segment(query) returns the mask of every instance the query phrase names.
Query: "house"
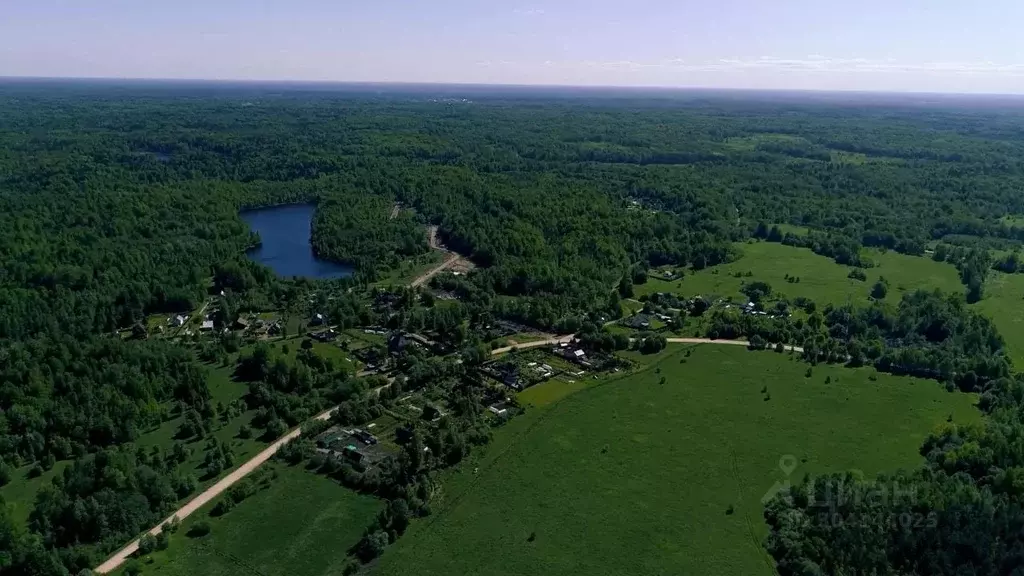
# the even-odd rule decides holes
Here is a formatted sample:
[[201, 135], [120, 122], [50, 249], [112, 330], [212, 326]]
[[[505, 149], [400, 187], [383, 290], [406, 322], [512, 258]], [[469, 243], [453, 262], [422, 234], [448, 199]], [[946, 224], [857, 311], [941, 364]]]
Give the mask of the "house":
[[268, 327], [267, 331], [268, 335], [274, 336], [283, 333], [283, 329], [280, 322], [274, 322]]
[[314, 339], [320, 342], [325, 343], [334, 341], [338, 335], [333, 329], [329, 329], [318, 333], [310, 333], [309, 336]]
[[650, 328], [650, 318], [644, 314], [637, 314], [621, 322], [626, 326], [631, 328], [644, 330]]
[[171, 325], [174, 327], [179, 327], [184, 325], [188, 321], [189, 317], [188, 315], [177, 315], [171, 319]]
[[398, 331], [394, 332], [388, 337], [387, 342], [388, 351], [393, 354], [398, 354], [404, 351], [411, 343], [410, 339], [402, 332]]
[[250, 324], [250, 320], [240, 317], [234, 321], [234, 328], [241, 330], [245, 330], [249, 328]]
[[581, 349], [578, 349], [573, 352], [573, 356], [578, 359], [584, 359], [585, 355], [585, 351]]
[[504, 403], [497, 403], [488, 407], [488, 411], [500, 417], [508, 417], [509, 413], [508, 405]]
[[214, 324], [213, 320], [205, 320], [202, 322], [201, 329], [203, 331], [210, 331], [214, 329]]

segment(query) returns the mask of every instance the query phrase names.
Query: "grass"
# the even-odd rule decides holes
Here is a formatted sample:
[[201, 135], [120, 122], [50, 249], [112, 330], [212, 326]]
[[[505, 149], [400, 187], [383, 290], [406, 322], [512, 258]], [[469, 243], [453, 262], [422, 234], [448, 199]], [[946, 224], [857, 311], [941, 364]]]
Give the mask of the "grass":
[[550, 335], [533, 332], [524, 332], [502, 337], [493, 340], [488, 344], [493, 344], [499, 347], [513, 346], [550, 338]]
[[[298, 468], [271, 462], [280, 475], [270, 486], [240, 503], [225, 515], [217, 518], [209, 518], [209, 506], [192, 515], [172, 538], [168, 550], [157, 552], [143, 560], [143, 573], [170, 576], [227, 576], [285, 574], [301, 576], [332, 576], [340, 574], [348, 549], [357, 542], [382, 506], [380, 501], [351, 491], [326, 478]], [[191, 525], [200, 520], [209, 522], [213, 530], [206, 536], [192, 539], [186, 535]]]
[[428, 253], [404, 260], [397, 267], [387, 271], [384, 276], [372, 285], [376, 286], [406, 286], [412, 283], [419, 276], [442, 263], [445, 257], [443, 252], [433, 250]]
[[[866, 270], [868, 279], [864, 282], [848, 278], [851, 267], [838, 265], [832, 259], [815, 254], [811, 250], [767, 242], [737, 244], [744, 255], [734, 262], [691, 273], [680, 280], [668, 282], [651, 278], [645, 284], [634, 287], [637, 296], [658, 292], [672, 292], [683, 296], [712, 295], [745, 299], [740, 290], [744, 282], [761, 280], [768, 283], [775, 292], [790, 297], [807, 297], [819, 304], [867, 303], [872, 286], [879, 276], [883, 276], [891, 283], [887, 300], [894, 303], [898, 302], [903, 292], [920, 288], [937, 288], [949, 292], [964, 292], [956, 271], [952, 266], [925, 258], [904, 255], [893, 252], [865, 251], [865, 255], [875, 262], [875, 267]], [[786, 280], [787, 275], [800, 278], [800, 283], [791, 283]], [[735, 277], [734, 273], [752, 273], [751, 277]]]
[[58, 461], [50, 470], [45, 471], [40, 477], [30, 478], [28, 474], [33, 465], [23, 466], [15, 471], [10, 482], [0, 489], [0, 493], [8, 507], [9, 512], [13, 521], [18, 524], [26, 524], [34, 506], [36, 494], [41, 487], [50, 483], [52, 479], [62, 472], [65, 467], [70, 464], [71, 460]]
[[559, 376], [531, 387], [519, 393], [517, 397], [521, 404], [528, 407], [541, 407], [550, 405], [595, 383], [590, 374], [577, 378], [572, 376]]
[[[868, 474], [919, 464], [918, 448], [927, 433], [950, 416], [957, 422], [980, 420], [973, 396], [947, 392], [935, 382], [880, 375], [872, 382], [873, 370], [819, 366], [805, 379], [806, 364], [772, 352], [750, 352], [738, 347], [705, 345], [693, 348], [673, 347], [643, 371], [600, 382], [545, 407], [534, 407], [498, 431], [491, 446], [448, 476], [443, 494], [434, 504], [434, 515], [413, 525], [410, 532], [388, 550], [373, 571], [373, 575], [482, 575], [773, 574], [772, 564], [761, 546], [767, 530], [762, 520], [761, 498], [778, 482], [801, 479], [805, 473], [859, 469]], [[779, 469], [780, 457], [793, 454], [799, 464], [788, 476]], [[761, 391], [767, 384], [770, 401]]]
[[1024, 369], [1024, 304], [1024, 274], [1007, 274], [1000, 272], [991, 272], [985, 284], [985, 297], [974, 305], [975, 309], [992, 319], [997, 329], [1004, 339], [1011, 359], [1017, 370]]

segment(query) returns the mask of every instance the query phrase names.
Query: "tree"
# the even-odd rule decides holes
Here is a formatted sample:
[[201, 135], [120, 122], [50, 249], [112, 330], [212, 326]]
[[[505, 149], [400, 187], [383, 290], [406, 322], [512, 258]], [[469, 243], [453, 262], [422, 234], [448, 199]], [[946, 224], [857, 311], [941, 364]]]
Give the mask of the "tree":
[[760, 221], [757, 225], [753, 233], [753, 237], [760, 239], [765, 239], [768, 237], [769, 233], [768, 227], [764, 221]]
[[634, 294], [633, 289], [633, 282], [630, 276], [626, 275], [621, 278], [619, 282], [618, 289], [618, 294], [623, 298], [632, 298]]
[[369, 562], [381, 556], [390, 542], [388, 534], [382, 530], [375, 530], [375, 531], [367, 533], [357, 545], [356, 554], [364, 563]]
[[885, 298], [887, 294], [888, 290], [888, 284], [884, 278], [880, 278], [873, 286], [871, 293], [871, 297], [877, 300], [881, 300]]
[[754, 350], [762, 350], [766, 348], [767, 344], [763, 337], [757, 334], [755, 334], [749, 338], [749, 347]]

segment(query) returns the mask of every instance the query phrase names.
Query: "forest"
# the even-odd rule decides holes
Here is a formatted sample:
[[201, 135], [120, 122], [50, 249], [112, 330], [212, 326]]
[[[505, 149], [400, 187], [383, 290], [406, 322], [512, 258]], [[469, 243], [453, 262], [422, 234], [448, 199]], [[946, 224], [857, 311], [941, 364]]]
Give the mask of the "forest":
[[[259, 241], [238, 216], [239, 210], [291, 202], [315, 202], [312, 245], [320, 256], [354, 265], [359, 272], [347, 285], [365, 286], [406, 257], [427, 252], [426, 226], [437, 226], [442, 242], [477, 265], [472, 275], [441, 280], [460, 303], [411, 313], [395, 322], [411, 328], [429, 326], [460, 343], [462, 322], [503, 318], [540, 329], [573, 332], [588, 318], [617, 316], [625, 279], [661, 264], [700, 270], [735, 258], [733, 242], [752, 237], [810, 248], [848, 266], [869, 268], [859, 249], [868, 246], [933, 257], [956, 266], [972, 300], [982, 299], [987, 270], [1022, 271], [1016, 252], [1024, 237], [1024, 111], [1007, 104], [976, 102], [915, 103], [899, 99], [861, 104], [795, 95], [769, 101], [691, 93], [665, 95], [483, 91], [464, 102], [439, 101], [423, 91], [312, 90], [296, 87], [0, 82], [0, 433], [0, 483], [22, 465], [48, 470], [56, 460], [74, 459], [35, 505], [29, 526], [18, 526], [0, 509], [0, 569], [17, 574], [63, 574], [86, 567], [156, 517], [191, 487], [174, 473], [173, 455], [141, 454], [131, 448], [139, 434], [176, 414], [210, 415], [205, 367], [197, 351], [167, 341], [117, 338], [114, 333], [142, 325], [150, 314], [191, 313], [208, 295], [219, 295], [232, 314], [284, 306], [304, 296], [304, 281], [282, 279], [245, 259], [245, 250]], [[825, 309], [802, 326], [740, 326], [744, 319], [715, 319], [716, 334], [804, 343], [809, 361], [870, 361], [882, 370], [927, 375], [965, 390], [982, 391], [994, 423], [987, 430], [951, 431], [931, 442], [928, 470], [918, 472], [943, 496], [954, 485], [936, 480], [943, 474], [980, 495], [974, 500], [930, 500], [936, 508], [1002, 501], [983, 510], [1018, 516], [1012, 477], [1023, 461], [1004, 445], [1021, 432], [1018, 386], [993, 328], [945, 295], [915, 294], [895, 308]], [[329, 403], [356, 397], [366, 384], [311, 356], [288, 368], [259, 348], [239, 364], [250, 391], [245, 400], [267, 432], [300, 422]], [[796, 521], [796, 506], [770, 518], [779, 565], [838, 572], [845, 536]], [[353, 327], [376, 321], [360, 302], [342, 298], [325, 304], [334, 318]], [[903, 570], [911, 549], [893, 544], [888, 565]], [[424, 382], [436, 377], [434, 365], [410, 359]], [[1000, 459], [960, 469], [956, 463], [974, 458]], [[971, 534], [1001, 535], [970, 525]], [[939, 524], [949, 532], [969, 527]], [[607, 336], [604, 347], [622, 347]]]

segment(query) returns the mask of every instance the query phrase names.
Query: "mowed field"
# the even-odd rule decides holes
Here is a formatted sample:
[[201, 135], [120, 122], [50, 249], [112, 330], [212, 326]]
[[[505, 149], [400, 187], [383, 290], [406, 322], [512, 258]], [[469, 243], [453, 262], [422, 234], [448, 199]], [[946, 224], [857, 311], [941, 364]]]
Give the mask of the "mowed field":
[[[274, 462], [267, 464], [277, 470], [279, 476], [270, 486], [243, 501], [222, 517], [210, 518], [211, 505], [191, 516], [172, 538], [169, 548], [141, 560], [144, 574], [172, 576], [257, 576], [266, 575], [335, 576], [341, 573], [348, 549], [357, 542], [382, 506], [379, 500], [353, 492], [328, 479], [303, 469]], [[208, 521], [212, 528], [210, 534], [196, 538], [187, 535], [188, 529], [198, 521]]]
[[[491, 446], [447, 478], [433, 516], [418, 522], [384, 555], [372, 573], [378, 576], [435, 575], [502, 575], [773, 574], [773, 568], [761, 545], [768, 531], [762, 519], [762, 497], [778, 482], [800, 480], [805, 473], [856, 469], [868, 474], [919, 464], [918, 448], [927, 433], [950, 418], [958, 422], [980, 420], [973, 396], [946, 392], [935, 382], [893, 377], [864, 369], [818, 366], [805, 378], [808, 366], [787, 356], [727, 346], [703, 345], [695, 347], [673, 346], [643, 371], [595, 383], [544, 408], [533, 408], [498, 431]], [[794, 456], [796, 468], [781, 470], [780, 457]]]
[[[937, 288], [949, 292], [963, 293], [964, 289], [953, 266], [926, 258], [872, 250], [863, 252], [876, 264], [873, 268], [866, 269], [867, 281], [860, 281], [848, 278], [851, 267], [838, 265], [830, 258], [814, 254], [811, 250], [767, 242], [737, 243], [744, 256], [733, 262], [696, 272], [687, 271], [685, 278], [670, 282], [653, 278], [634, 288], [637, 296], [658, 292], [670, 292], [689, 297], [697, 295], [744, 298], [740, 290], [744, 282], [766, 281], [774, 291], [790, 298], [808, 297], [820, 305], [854, 303], [867, 304], [872, 286], [882, 275], [891, 285], [886, 300], [896, 304], [904, 292], [921, 288], [930, 289]], [[800, 278], [799, 284], [787, 282], [787, 276]], [[744, 274], [751, 273], [750, 277], [736, 277], [737, 273]]]

